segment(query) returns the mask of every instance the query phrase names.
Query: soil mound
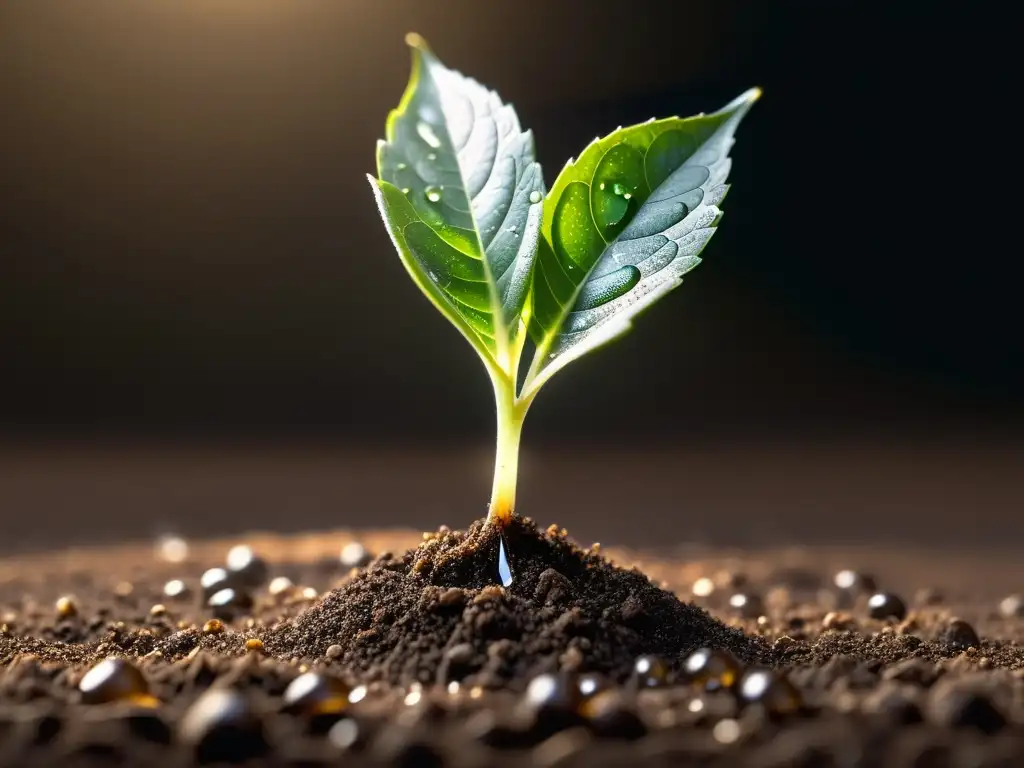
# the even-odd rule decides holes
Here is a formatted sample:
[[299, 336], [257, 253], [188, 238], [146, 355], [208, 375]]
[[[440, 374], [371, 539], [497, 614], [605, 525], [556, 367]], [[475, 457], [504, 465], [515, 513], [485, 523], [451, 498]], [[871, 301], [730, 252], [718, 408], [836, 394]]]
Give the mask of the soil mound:
[[[639, 655], [658, 655], [674, 671], [689, 652], [701, 647], [727, 649], [746, 662], [767, 656], [764, 642], [720, 623], [705, 611], [654, 585], [640, 570], [618, 568], [593, 549], [582, 549], [554, 526], [542, 532], [530, 519], [516, 519], [501, 532], [479, 520], [466, 532], [444, 530], [425, 535], [422, 544], [400, 556], [384, 554], [299, 617], [268, 632], [264, 638], [268, 651], [283, 657], [326, 658], [362, 678], [399, 684], [459, 681], [469, 685], [522, 687], [535, 673], [563, 670], [598, 672], [620, 681], [628, 678]], [[499, 584], [499, 547], [503, 536], [514, 576], [507, 589]]]

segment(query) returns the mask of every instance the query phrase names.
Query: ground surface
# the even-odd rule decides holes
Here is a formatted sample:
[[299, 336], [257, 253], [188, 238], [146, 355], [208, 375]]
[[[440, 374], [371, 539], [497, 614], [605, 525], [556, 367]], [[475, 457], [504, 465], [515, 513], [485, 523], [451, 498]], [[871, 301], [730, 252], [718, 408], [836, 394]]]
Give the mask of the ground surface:
[[[364, 531], [192, 541], [186, 561], [167, 563], [147, 544], [11, 556], [0, 565], [0, 765], [174, 763], [247, 758], [274, 765], [385, 764], [420, 765], [836, 765], [1021, 765], [1024, 748], [1024, 618], [1000, 612], [1001, 599], [1023, 586], [1016, 557], [870, 546], [792, 550], [689, 550], [675, 553], [578, 548], [553, 529], [509, 537], [515, 580], [507, 590], [497, 588], [496, 540], [477, 530], [469, 536]], [[214, 612], [198, 598], [200, 575], [241, 540], [266, 557], [268, 572], [240, 591], [255, 598], [254, 608], [222, 609], [224, 631], [203, 632]], [[113, 704], [84, 704], [78, 686], [84, 672], [109, 654], [133, 658], [155, 700], [122, 696]], [[715, 673], [690, 674], [684, 664], [693, 647], [706, 643], [730, 648], [748, 667], [773, 669], [767, 695], [743, 701], [741, 672], [728, 666]], [[288, 710], [284, 689], [306, 668], [342, 677], [349, 688], [368, 682], [349, 705], [338, 691], [309, 696]], [[871, 618], [868, 597], [875, 590], [894, 593], [907, 605], [906, 617]], [[354, 573], [338, 562], [341, 548], [355, 539], [373, 554], [393, 553]], [[581, 702], [574, 692], [575, 676], [597, 668], [611, 692]], [[557, 671], [555, 687], [535, 701], [521, 691], [529, 679], [545, 670]], [[876, 581], [840, 590], [832, 579], [844, 567]], [[637, 676], [629, 661], [648, 650], [666, 662]], [[192, 594], [174, 599], [162, 593], [167, 580], [183, 579]], [[710, 615], [673, 602], [658, 586], [710, 610]], [[285, 575], [296, 585], [271, 596], [268, 582]], [[242, 698], [213, 700], [204, 691], [239, 690]], [[74, 608], [59, 618], [55, 600], [72, 595]], [[451, 566], [460, 546], [470, 565]], [[245, 650], [245, 641], [257, 637], [264, 650]], [[644, 573], [614, 570], [603, 558]], [[746, 595], [746, 606], [729, 604], [733, 594]]]

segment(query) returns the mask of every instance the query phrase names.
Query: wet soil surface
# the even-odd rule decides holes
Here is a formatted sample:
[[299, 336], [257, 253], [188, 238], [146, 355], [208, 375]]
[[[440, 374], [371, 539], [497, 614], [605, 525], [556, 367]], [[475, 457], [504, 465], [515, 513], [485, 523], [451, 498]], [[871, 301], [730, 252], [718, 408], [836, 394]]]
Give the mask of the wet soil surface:
[[562, 530], [519, 521], [504, 532], [513, 580], [503, 587], [498, 567], [500, 537], [491, 526], [423, 534], [367, 532], [200, 542], [176, 542], [31, 556], [0, 561], [0, 765], [180, 765], [246, 762], [255, 765], [487, 765], [1012, 766], [1024, 762], [1024, 602], [1012, 596], [1020, 571], [991, 559], [847, 549], [806, 552], [688, 552], [669, 557], [577, 546]]

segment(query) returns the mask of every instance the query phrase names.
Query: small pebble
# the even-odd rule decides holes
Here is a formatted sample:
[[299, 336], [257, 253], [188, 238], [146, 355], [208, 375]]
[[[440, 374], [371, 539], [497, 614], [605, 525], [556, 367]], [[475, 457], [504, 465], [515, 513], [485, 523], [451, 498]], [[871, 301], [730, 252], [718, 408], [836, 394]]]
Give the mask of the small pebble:
[[351, 542], [342, 548], [340, 554], [339, 561], [341, 565], [346, 568], [355, 568], [364, 567], [372, 561], [372, 556], [360, 542]]
[[235, 689], [214, 687], [204, 692], [182, 716], [178, 734], [180, 740], [194, 748], [198, 762], [205, 764], [214, 763], [236, 763], [262, 755], [266, 752], [267, 746], [262, 726], [245, 697]]
[[166, 598], [173, 599], [185, 598], [188, 594], [188, 588], [184, 581], [180, 579], [173, 579], [165, 583], [163, 590], [163, 594]]
[[240, 588], [225, 588], [213, 594], [207, 602], [207, 606], [212, 610], [216, 618], [224, 620], [230, 620], [240, 613], [250, 610], [253, 606], [253, 601], [251, 596]]
[[230, 586], [230, 576], [225, 568], [217, 567], [209, 569], [203, 573], [200, 580], [200, 584], [204, 599], [207, 600], [216, 593]]
[[703, 687], [707, 690], [716, 690], [720, 688], [730, 688], [735, 683], [742, 668], [741, 663], [732, 654], [725, 650], [704, 648], [696, 651], [687, 658], [684, 664], [684, 672], [689, 682]]
[[668, 667], [659, 657], [649, 655], [645, 655], [637, 658], [634, 664], [633, 677], [634, 683], [641, 688], [652, 688], [661, 686], [667, 683], [668, 677]]
[[167, 609], [165, 605], [161, 604], [154, 604], [149, 611], [150, 616], [156, 618], [164, 616], [167, 614]]
[[55, 602], [55, 610], [58, 618], [63, 619], [75, 617], [78, 613], [78, 607], [74, 598], [70, 596], [62, 596]]
[[342, 656], [343, 652], [343, 647], [337, 644], [332, 644], [326, 648], [325, 657], [331, 660], [336, 660]]
[[738, 612], [741, 617], [749, 619], [755, 619], [764, 613], [764, 606], [763, 602], [759, 596], [753, 594], [743, 593], [737, 593], [730, 596], [729, 600], [729, 604], [732, 609]]
[[1008, 618], [1015, 618], [1024, 617], [1024, 597], [1015, 594], [1006, 597], [999, 603], [999, 611], [1002, 616]]
[[531, 710], [575, 710], [579, 702], [579, 692], [577, 687], [569, 681], [565, 675], [543, 674], [533, 678], [528, 685], [523, 697], [523, 704]]
[[159, 702], [151, 695], [148, 681], [139, 669], [125, 659], [117, 657], [109, 657], [92, 667], [82, 678], [78, 687], [83, 703], [92, 705], [116, 702], [128, 702], [143, 706], [156, 706]]
[[868, 609], [870, 617], [877, 620], [894, 619], [901, 622], [906, 617], [907, 611], [905, 603], [896, 595], [889, 593], [877, 593], [872, 595], [868, 602]]
[[742, 675], [736, 689], [742, 705], [760, 705], [768, 715], [781, 715], [792, 714], [802, 707], [802, 699], [797, 689], [785, 676], [768, 669], [748, 669]]
[[978, 648], [982, 643], [973, 627], [965, 621], [958, 619], [952, 619], [942, 630], [939, 634], [939, 640], [955, 648], [963, 650], [972, 647]]
[[268, 592], [273, 596], [279, 596], [293, 589], [294, 587], [292, 580], [284, 576], [279, 576], [272, 579], [268, 586]]
[[231, 577], [240, 584], [250, 587], [255, 587], [261, 585], [267, 580], [269, 573], [269, 568], [266, 562], [247, 545], [241, 544], [231, 548], [226, 557], [227, 569]]
[[647, 730], [642, 720], [628, 705], [622, 692], [614, 690], [605, 690], [586, 699], [580, 708], [591, 730], [600, 737], [605, 738], [632, 740], [640, 738], [646, 734]]
[[345, 710], [349, 704], [350, 689], [339, 677], [318, 672], [307, 672], [293, 679], [283, 694], [283, 703], [286, 711], [307, 715], [338, 714]]
[[251, 638], [245, 641], [245, 648], [247, 652], [254, 653], [262, 653], [264, 650], [264, 644], [259, 638]]
[[224, 632], [225, 628], [223, 623], [220, 619], [214, 618], [205, 623], [202, 630], [204, 634], [218, 634]]

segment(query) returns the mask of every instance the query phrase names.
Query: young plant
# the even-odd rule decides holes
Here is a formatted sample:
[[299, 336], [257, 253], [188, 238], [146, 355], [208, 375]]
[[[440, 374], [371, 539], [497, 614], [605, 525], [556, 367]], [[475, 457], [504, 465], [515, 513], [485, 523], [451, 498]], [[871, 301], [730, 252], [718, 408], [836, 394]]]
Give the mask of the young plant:
[[[503, 526], [514, 512], [520, 439], [526, 413], [542, 385], [567, 364], [629, 330], [633, 318], [680, 283], [683, 275], [699, 263], [699, 255], [717, 227], [731, 162], [728, 155], [737, 125], [761, 92], [752, 88], [718, 112], [683, 119], [672, 117], [619, 129], [585, 148], [578, 159], [569, 161], [546, 194], [530, 131], [522, 131], [513, 108], [479, 83], [443, 66], [417, 34], [407, 37], [413, 56], [411, 77], [400, 103], [387, 119], [386, 137], [377, 147], [378, 178], [369, 177], [384, 222], [405, 267], [416, 284], [477, 351], [492, 381], [497, 409], [497, 451], [488, 520]], [[521, 386], [519, 372], [527, 336], [535, 343], [532, 361]]]

